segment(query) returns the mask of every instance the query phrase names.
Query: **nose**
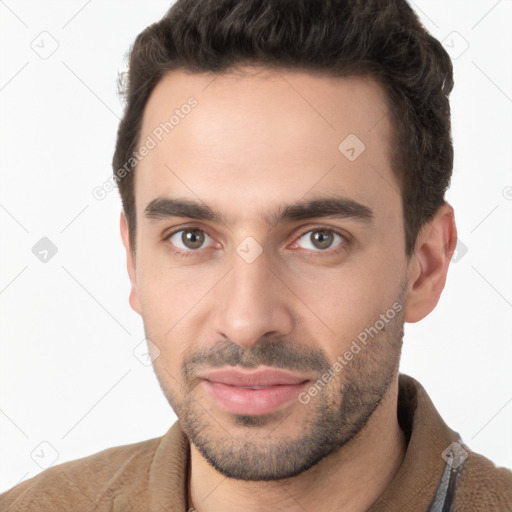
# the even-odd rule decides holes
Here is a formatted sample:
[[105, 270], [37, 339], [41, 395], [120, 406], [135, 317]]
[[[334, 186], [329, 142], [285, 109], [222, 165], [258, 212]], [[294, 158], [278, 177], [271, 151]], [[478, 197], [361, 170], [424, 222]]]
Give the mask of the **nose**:
[[221, 335], [240, 345], [247, 346], [255, 345], [263, 336], [276, 335], [286, 336], [291, 333], [293, 326], [293, 319], [290, 309], [291, 293], [281, 279], [277, 278], [278, 272], [270, 267], [264, 251], [255, 261], [249, 263], [237, 254], [234, 255], [232, 269], [216, 290], [215, 304], [216, 310], [214, 315], [216, 333]]

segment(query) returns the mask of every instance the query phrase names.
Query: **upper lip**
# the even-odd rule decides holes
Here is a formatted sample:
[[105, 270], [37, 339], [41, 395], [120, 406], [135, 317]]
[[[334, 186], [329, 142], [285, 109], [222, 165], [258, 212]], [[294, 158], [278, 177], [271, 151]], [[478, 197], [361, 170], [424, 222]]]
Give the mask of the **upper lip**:
[[299, 375], [283, 370], [271, 368], [263, 368], [247, 370], [232, 367], [228, 368], [224, 368], [209, 370], [201, 373], [199, 377], [208, 381], [220, 383], [228, 385], [244, 387], [259, 386], [292, 385], [297, 385], [309, 380], [307, 377]]

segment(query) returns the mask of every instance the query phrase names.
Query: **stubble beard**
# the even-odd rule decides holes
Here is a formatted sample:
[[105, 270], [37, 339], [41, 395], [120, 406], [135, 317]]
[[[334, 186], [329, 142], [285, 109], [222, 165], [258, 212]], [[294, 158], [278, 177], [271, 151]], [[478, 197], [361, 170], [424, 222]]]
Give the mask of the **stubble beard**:
[[[206, 403], [197, 396], [197, 380], [193, 377], [197, 363], [207, 361], [213, 366], [227, 364], [253, 367], [263, 364], [289, 369], [303, 368], [315, 368], [319, 379], [332, 365], [321, 351], [313, 351], [306, 353], [298, 352], [292, 345], [279, 342], [264, 343], [247, 349], [230, 342], [223, 342], [211, 348], [212, 352], [186, 358], [183, 364], [181, 389], [170, 390], [156, 367], [154, 367], [165, 395], [178, 417], [181, 427], [189, 440], [212, 466], [226, 477], [248, 481], [270, 481], [290, 478], [307, 470], [351, 441], [365, 426], [388, 392], [398, 372], [403, 336], [403, 309], [385, 327], [376, 337], [369, 341], [337, 375], [305, 405], [297, 401], [289, 412], [280, 411], [258, 416], [229, 414], [228, 420], [215, 417]], [[290, 424], [288, 418], [298, 410], [304, 419], [299, 430], [295, 423]]]

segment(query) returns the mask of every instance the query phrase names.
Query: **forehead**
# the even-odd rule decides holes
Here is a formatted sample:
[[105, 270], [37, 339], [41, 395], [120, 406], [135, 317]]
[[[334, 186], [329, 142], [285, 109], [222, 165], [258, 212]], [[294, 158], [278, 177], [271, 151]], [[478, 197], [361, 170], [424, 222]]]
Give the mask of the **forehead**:
[[140, 139], [141, 144], [151, 138], [156, 144], [138, 165], [135, 178], [137, 211], [141, 211], [154, 198], [162, 195], [196, 197], [234, 217], [248, 213], [247, 205], [262, 206], [267, 203], [299, 200], [309, 193], [339, 193], [367, 203], [399, 202], [398, 185], [391, 170], [389, 155], [392, 130], [386, 96], [381, 86], [368, 77], [334, 77], [323, 74], [253, 67], [226, 73], [194, 73], [183, 70], [168, 72], [154, 89], [145, 108]]

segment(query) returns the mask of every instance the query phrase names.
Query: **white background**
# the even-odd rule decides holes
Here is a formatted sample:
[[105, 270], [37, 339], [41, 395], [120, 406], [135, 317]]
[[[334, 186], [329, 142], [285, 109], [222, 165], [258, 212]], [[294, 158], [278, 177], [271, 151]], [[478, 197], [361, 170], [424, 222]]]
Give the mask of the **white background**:
[[[129, 285], [118, 227], [120, 203], [116, 189], [100, 202], [92, 196], [92, 189], [108, 180], [118, 121], [123, 107], [116, 93], [117, 72], [125, 68], [124, 55], [138, 33], [165, 13], [168, 1], [31, 1], [1, 0], [0, 5], [1, 27], [0, 116], [0, 213], [1, 245], [0, 308], [1, 312], [0, 399], [0, 492], [35, 475], [47, 466], [89, 455], [105, 448], [144, 440], [164, 434], [175, 419], [150, 367], [143, 366], [132, 351], [144, 338], [141, 320], [128, 306]], [[447, 199], [455, 208], [460, 240], [469, 250], [450, 266], [445, 290], [435, 311], [419, 324], [406, 324], [402, 371], [416, 377], [424, 386], [444, 419], [474, 451], [484, 454], [499, 465], [512, 467], [512, 199], [512, 71], [511, 0], [480, 0], [476, 1], [418, 0], [412, 4], [431, 34], [453, 47], [456, 86], [452, 95], [453, 134], [456, 156], [454, 173]], [[59, 248], [57, 254], [44, 264], [31, 251], [40, 238], [47, 237]], [[36, 54], [58, 45], [56, 51], [45, 59]]]

